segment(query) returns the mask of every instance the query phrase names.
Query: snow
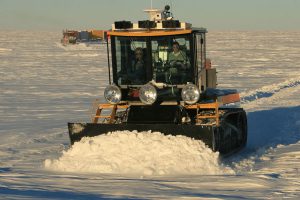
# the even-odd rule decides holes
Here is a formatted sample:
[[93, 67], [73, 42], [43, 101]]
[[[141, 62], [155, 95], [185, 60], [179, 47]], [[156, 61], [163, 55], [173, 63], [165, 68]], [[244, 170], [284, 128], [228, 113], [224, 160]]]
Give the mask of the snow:
[[234, 174], [233, 170], [223, 167], [219, 165], [218, 153], [214, 152], [205, 146], [204, 142], [191, 139], [184, 136], [178, 136], [164, 135], [158, 132], [118, 131], [90, 138], [83, 138], [80, 142], [76, 142], [69, 150], [63, 152], [63, 155], [57, 160], [46, 159], [45, 163], [45, 167], [51, 170], [58, 170], [70, 172], [110, 173], [119, 174], [131, 174], [143, 176], [148, 175], [181, 175], [186, 174], [209, 175]]
[[12, 49], [2, 48], [0, 48], [0, 53], [4, 53], [12, 51]]
[[[280, 199], [284, 198], [299, 199], [300, 195], [300, 78], [300, 32], [259, 31], [247, 32], [209, 32], [207, 39], [208, 54], [218, 71], [218, 84], [220, 88], [236, 89], [241, 92], [242, 106], [247, 112], [249, 136], [247, 146], [244, 150], [228, 158], [220, 158], [217, 153], [212, 152], [199, 141], [195, 141], [188, 138], [163, 136], [159, 133], [131, 133], [127, 131], [85, 139], [70, 147], [67, 129], [67, 121], [89, 122], [91, 103], [96, 99], [104, 101], [102, 95], [107, 82], [107, 64], [106, 45], [92, 46], [77, 45], [63, 47], [59, 42], [62, 32], [0, 31], [0, 199], [171, 199]], [[107, 162], [103, 163], [105, 157]]]

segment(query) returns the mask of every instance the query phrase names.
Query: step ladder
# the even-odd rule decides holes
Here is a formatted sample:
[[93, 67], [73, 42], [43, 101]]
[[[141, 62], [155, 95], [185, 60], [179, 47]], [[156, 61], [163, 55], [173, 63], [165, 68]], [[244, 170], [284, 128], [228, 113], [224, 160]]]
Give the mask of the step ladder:
[[[114, 122], [116, 115], [117, 110], [120, 109], [127, 109], [129, 106], [126, 104], [118, 104], [114, 105], [110, 104], [98, 104], [96, 111], [96, 113], [93, 117], [92, 119], [92, 123], [98, 123], [99, 119], [103, 119], [103, 121], [104, 123], [104, 120], [108, 120], [109, 125], [110, 124]], [[111, 110], [110, 115], [102, 115], [102, 111], [105, 109]]]

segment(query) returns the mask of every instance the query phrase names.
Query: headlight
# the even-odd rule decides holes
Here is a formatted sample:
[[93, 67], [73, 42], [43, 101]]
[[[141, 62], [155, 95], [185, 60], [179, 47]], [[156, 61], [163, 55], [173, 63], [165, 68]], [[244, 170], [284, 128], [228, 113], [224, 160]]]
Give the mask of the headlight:
[[157, 97], [157, 92], [156, 88], [152, 85], [151, 84], [147, 84], [145, 85], [144, 85], [140, 88], [139, 93], [139, 97], [141, 101], [145, 104], [151, 105], [152, 104], [156, 101]]
[[193, 104], [197, 102], [198, 102], [199, 98], [200, 98], [200, 94], [199, 90], [196, 85], [189, 83], [187, 85], [186, 84], [182, 90], [181, 95], [183, 101], [188, 104]]
[[116, 104], [120, 102], [121, 100], [122, 94], [121, 96], [121, 91], [118, 86], [112, 85], [110, 85], [106, 87], [104, 91], [104, 96], [107, 102], [109, 102], [111, 104]]

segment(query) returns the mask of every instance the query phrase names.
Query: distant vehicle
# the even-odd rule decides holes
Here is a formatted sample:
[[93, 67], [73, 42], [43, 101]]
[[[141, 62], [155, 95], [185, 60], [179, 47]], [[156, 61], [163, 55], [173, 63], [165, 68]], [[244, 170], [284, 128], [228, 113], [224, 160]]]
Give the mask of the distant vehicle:
[[106, 31], [102, 30], [86, 30], [82, 31], [70, 30], [64, 30], [63, 33], [63, 38], [61, 39], [61, 43], [66, 46], [66, 45], [71, 44], [77, 44], [82, 43], [89, 44], [93, 44], [104, 43], [102, 42], [106, 41]]
[[[221, 90], [216, 88], [217, 84], [216, 69], [212, 68], [210, 61], [206, 57], [206, 36], [207, 30], [203, 28], [193, 28], [191, 24], [174, 20], [172, 15], [169, 11], [169, 6], [165, 6], [165, 10], [146, 10], [150, 15], [150, 20], [140, 21], [134, 24], [129, 21], [117, 21], [112, 26], [112, 30], [108, 32], [111, 41], [110, 50], [107, 43], [108, 59], [109, 84], [104, 91], [104, 97], [108, 103], [96, 104], [96, 114], [92, 116], [92, 123], [69, 123], [68, 126], [70, 139], [72, 144], [84, 137], [90, 137], [118, 130], [157, 131], [167, 135], [182, 135], [196, 139], [201, 140], [213, 150], [225, 155], [235, 152], [245, 146], [247, 141], [247, 119], [245, 111], [241, 108], [232, 106], [241, 100], [236, 90]], [[179, 60], [171, 60], [177, 57]], [[100, 123], [97, 122], [102, 119]]]

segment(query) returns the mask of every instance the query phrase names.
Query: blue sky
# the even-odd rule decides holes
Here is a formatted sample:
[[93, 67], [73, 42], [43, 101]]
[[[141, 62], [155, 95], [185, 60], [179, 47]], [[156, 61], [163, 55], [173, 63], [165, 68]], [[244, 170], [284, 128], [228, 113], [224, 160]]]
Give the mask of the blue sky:
[[[147, 15], [142, 10], [151, 6], [151, 0], [0, 0], [0, 29], [4, 30], [8, 29], [47, 30], [59, 30], [67, 28], [84, 29], [109, 29], [111, 24], [115, 21], [120, 20], [127, 20], [136, 21], [139, 19], [147, 19]], [[185, 21], [191, 22], [194, 26], [201, 27], [205, 27], [211, 30], [300, 30], [300, 0], [172, 0], [152, 0], [153, 7], [159, 8], [163, 8], [166, 3], [171, 5], [175, 18]]]

